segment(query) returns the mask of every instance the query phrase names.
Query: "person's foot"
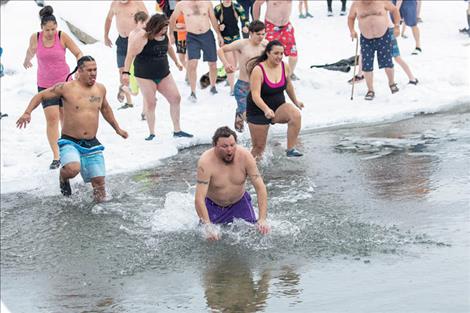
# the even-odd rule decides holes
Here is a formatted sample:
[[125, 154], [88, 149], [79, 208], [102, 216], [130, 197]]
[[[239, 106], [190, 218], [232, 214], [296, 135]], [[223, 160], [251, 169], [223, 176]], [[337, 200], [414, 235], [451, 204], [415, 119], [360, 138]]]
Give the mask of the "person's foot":
[[306, 16], [302, 14], [299, 14], [299, 18], [302, 19], [306, 18]]
[[119, 90], [117, 96], [118, 101], [121, 103], [123, 102], [125, 98], [125, 94], [123, 89], [123, 85], [120, 85]]
[[297, 77], [295, 73], [292, 73], [290, 76], [291, 80], [294, 81], [300, 80], [298, 76]]
[[144, 139], [147, 141], [151, 141], [155, 138], [155, 134], [150, 134], [149, 136]]
[[348, 81], [349, 84], [352, 84], [354, 80], [355, 82], [356, 83], [357, 83], [365, 80], [363, 79], [365, 78], [364, 75], [355, 75], [355, 78], [356, 79], [352, 78], [349, 80]]
[[418, 55], [422, 53], [422, 52], [421, 48], [417, 47], [416, 47], [412, 53], [412, 55]]
[[423, 21], [421, 17], [418, 17], [417, 19], [417, 23], [423, 23]]
[[289, 157], [300, 157], [304, 155], [301, 152], [294, 148], [286, 150], [286, 156]]
[[215, 94], [219, 93], [218, 92], [215, 86], [212, 86], [210, 89], [211, 94], [215, 95]]
[[130, 108], [133, 108], [133, 104], [131, 103], [125, 103], [125, 104], [118, 108], [118, 110]]
[[389, 86], [392, 94], [394, 94], [398, 92], [399, 90], [399, 88], [398, 88], [396, 83], [392, 84]]
[[375, 93], [376, 92], [372, 91], [369, 90], [366, 94], [364, 98], [366, 100], [370, 101], [374, 99], [375, 97]]
[[144, 113], [141, 113], [141, 121], [145, 121], [146, 119], [146, 117]]
[[327, 16], [330, 17], [334, 16], [333, 15], [333, 14], [332, 10], [328, 10]]
[[419, 81], [418, 80], [416, 77], [415, 80], [410, 80], [408, 84], [415, 85], [417, 85]]
[[4, 113], [0, 113], [0, 119], [6, 117], [8, 117], [8, 114]]
[[342, 9], [340, 12], [340, 16], [345, 16], [346, 14], [346, 9]]
[[49, 168], [49, 169], [53, 170], [59, 168], [61, 163], [60, 164], [60, 160], [53, 160], [50, 165]]
[[62, 180], [59, 175], [60, 191], [62, 194], [63, 195], [67, 197], [72, 195], [71, 187], [69, 181], [69, 180], [62, 181]]
[[314, 16], [308, 12], [307, 12], [305, 16], [305, 17], [309, 18], [313, 18]]
[[234, 96], [234, 91], [230, 91], [230, 96]]
[[195, 93], [193, 92], [191, 92], [191, 93], [188, 99], [189, 99], [190, 102], [195, 103], [197, 102], [197, 98]]
[[237, 112], [235, 118], [234, 126], [235, 130], [241, 133], [244, 129], [244, 122], [243, 113], [239, 112]]
[[173, 137], [178, 138], [190, 138], [195, 137], [191, 134], [187, 133], [183, 131], [173, 132]]

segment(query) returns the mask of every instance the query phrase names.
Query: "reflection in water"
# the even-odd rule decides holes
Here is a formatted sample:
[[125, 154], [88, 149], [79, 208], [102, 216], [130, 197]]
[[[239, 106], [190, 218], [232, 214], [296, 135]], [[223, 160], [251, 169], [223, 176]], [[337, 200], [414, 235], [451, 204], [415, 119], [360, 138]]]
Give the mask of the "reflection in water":
[[203, 277], [203, 286], [208, 307], [214, 312], [239, 312], [248, 313], [262, 311], [266, 306], [266, 301], [268, 297], [268, 293], [270, 277], [270, 271], [266, 269], [261, 272], [259, 280], [255, 280], [254, 275], [248, 263], [239, 256], [229, 252], [229, 256], [217, 261], [216, 264], [208, 264]]

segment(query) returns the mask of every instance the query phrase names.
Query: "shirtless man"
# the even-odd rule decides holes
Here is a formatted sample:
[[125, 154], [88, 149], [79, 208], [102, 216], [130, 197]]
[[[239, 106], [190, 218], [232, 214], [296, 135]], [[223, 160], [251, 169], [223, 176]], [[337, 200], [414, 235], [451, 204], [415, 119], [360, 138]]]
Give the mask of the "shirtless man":
[[[116, 27], [119, 35], [116, 41], [117, 53], [117, 64], [119, 71], [119, 78], [121, 78], [125, 59], [127, 53], [128, 37], [131, 31], [136, 27], [134, 19], [134, 16], [137, 12], [142, 11], [149, 15], [144, 3], [140, 0], [114, 0], [111, 4], [105, 23], [104, 37], [105, 45], [112, 48], [112, 42], [109, 37], [109, 33], [114, 15], [116, 18]], [[126, 99], [126, 103], [120, 108], [126, 108], [133, 107], [131, 94], [127, 88], [123, 88], [120, 86], [118, 94], [118, 99], [121, 103], [123, 100], [123, 93]]]
[[85, 182], [91, 182], [93, 187], [95, 200], [99, 202], [104, 200], [106, 195], [105, 188], [105, 166], [102, 152], [104, 148], [96, 137], [99, 119], [99, 111], [103, 115], [104, 119], [113, 127], [117, 134], [124, 138], [128, 137], [128, 133], [120, 128], [106, 99], [106, 88], [101, 84], [96, 82], [97, 68], [95, 60], [90, 56], [84, 56], [78, 60], [76, 69], [69, 76], [73, 74], [78, 70], [78, 79], [63, 83], [59, 83], [39, 93], [33, 97], [24, 113], [16, 123], [18, 128], [26, 127], [31, 120], [31, 112], [44, 100], [61, 97], [63, 101], [64, 119], [62, 130], [62, 135], [58, 142], [62, 167], [60, 171], [60, 190], [65, 197], [72, 194], [69, 180], [80, 172]]
[[235, 85], [234, 94], [237, 102], [237, 106], [235, 118], [235, 129], [239, 132], [243, 132], [244, 126], [244, 122], [246, 119], [246, 102], [247, 96], [250, 90], [250, 76], [248, 72], [247, 65], [249, 60], [262, 54], [266, 46], [267, 42], [265, 39], [265, 27], [264, 23], [258, 20], [254, 20], [248, 27], [249, 31], [249, 39], [244, 39], [238, 40], [230, 44], [224, 46], [218, 49], [218, 55], [223, 64], [227, 73], [233, 73], [236, 69], [226, 58], [225, 53], [232, 52], [238, 52], [239, 64], [239, 77]]
[[[216, 130], [212, 139], [213, 147], [202, 154], [198, 162], [195, 201], [196, 210], [201, 222], [205, 225], [206, 234], [209, 240], [217, 240], [221, 237], [210, 225], [231, 223], [234, 218], [239, 218], [251, 223], [256, 223], [259, 232], [266, 235], [269, 231], [269, 227], [266, 222], [267, 210], [267, 193], [265, 185], [256, 165], [256, 161], [248, 150], [237, 145], [237, 134], [228, 127], [221, 127]], [[245, 189], [245, 184], [248, 176], [256, 190], [258, 200], [259, 216], [257, 221], [251, 202], [251, 198]]]
[[292, 0], [256, 0], [253, 6], [253, 12], [254, 20], [258, 20], [260, 16], [261, 5], [266, 2], [267, 5], [265, 17], [266, 33], [266, 38], [268, 41], [279, 40], [284, 46], [284, 53], [288, 58], [289, 67], [291, 71], [290, 75], [292, 80], [298, 80], [298, 77], [294, 73], [298, 58], [298, 53], [295, 38], [295, 34], [294, 29], [290, 22], [290, 18], [292, 10]]
[[353, 3], [350, 9], [348, 20], [348, 25], [351, 35], [352, 40], [357, 39], [357, 34], [354, 27], [355, 20], [357, 17], [359, 28], [361, 35], [360, 40], [361, 48], [362, 67], [368, 90], [365, 97], [366, 100], [373, 100], [375, 96], [373, 85], [373, 67], [375, 52], [376, 50], [378, 60], [379, 68], [384, 68], [387, 76], [390, 89], [393, 94], [399, 91], [397, 85], [394, 81], [394, 71], [392, 57], [392, 42], [388, 32], [389, 23], [388, 12], [391, 12], [393, 16], [394, 30], [395, 37], [399, 35], [399, 27], [400, 15], [398, 10], [390, 1], [364, 0], [358, 0]]
[[[223, 39], [218, 26], [218, 23], [215, 17], [211, 1], [191, 0], [193, 1], [181, 1], [177, 3], [174, 11], [170, 18], [169, 31], [171, 35], [175, 31], [176, 21], [180, 14], [184, 15], [187, 34], [186, 40], [188, 60], [187, 67], [188, 74], [191, 90], [191, 94], [189, 100], [193, 102], [197, 102], [196, 93], [197, 66], [202, 50], [203, 52], [203, 61], [209, 63], [209, 75], [211, 88], [210, 90], [212, 94], [217, 94], [216, 86], [217, 70], [216, 64], [217, 58], [216, 45], [214, 36], [211, 30], [211, 25], [217, 35], [219, 46], [223, 46]], [[170, 36], [171, 43], [174, 44], [174, 37]]]

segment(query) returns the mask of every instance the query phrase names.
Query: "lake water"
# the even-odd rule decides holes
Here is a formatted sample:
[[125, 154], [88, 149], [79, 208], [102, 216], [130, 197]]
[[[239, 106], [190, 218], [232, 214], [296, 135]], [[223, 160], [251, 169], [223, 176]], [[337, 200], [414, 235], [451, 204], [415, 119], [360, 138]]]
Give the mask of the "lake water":
[[[284, 154], [285, 138], [271, 138], [266, 157], [259, 165], [269, 192], [269, 220], [273, 231], [264, 237], [251, 226], [239, 221], [222, 229], [222, 240], [214, 243], [205, 241], [198, 227], [193, 203], [196, 161], [207, 146], [184, 150], [157, 168], [124, 175], [109, 176], [107, 180], [112, 199], [100, 205], [92, 204], [90, 186], [75, 185], [72, 198], [42, 196], [33, 192], [1, 195], [1, 298], [11, 312], [339, 312], [470, 312], [470, 112], [453, 112], [424, 116], [389, 124], [321, 130], [302, 134], [301, 150], [307, 154], [303, 158], [287, 159]], [[257, 201], [251, 184], [249, 189]]]

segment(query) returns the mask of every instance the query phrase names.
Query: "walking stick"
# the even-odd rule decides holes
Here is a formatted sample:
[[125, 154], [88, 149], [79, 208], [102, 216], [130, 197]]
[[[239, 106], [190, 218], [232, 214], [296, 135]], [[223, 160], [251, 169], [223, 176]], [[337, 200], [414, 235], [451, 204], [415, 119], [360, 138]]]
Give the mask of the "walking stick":
[[354, 63], [353, 78], [352, 83], [351, 100], [353, 100], [354, 89], [356, 77], [356, 69], [358, 57], [358, 43], [359, 41], [357, 37], [356, 39], [355, 56]]

